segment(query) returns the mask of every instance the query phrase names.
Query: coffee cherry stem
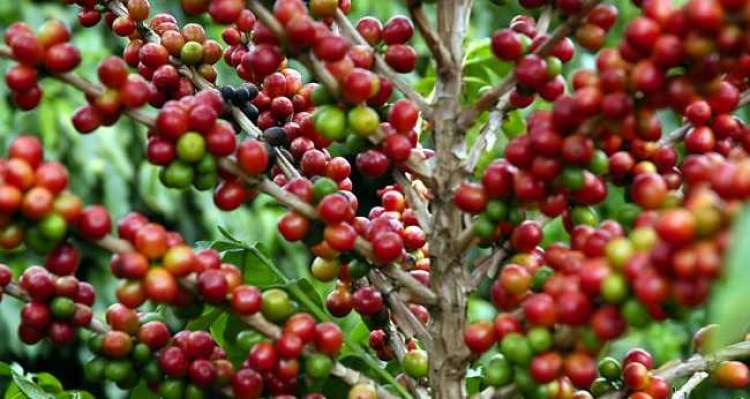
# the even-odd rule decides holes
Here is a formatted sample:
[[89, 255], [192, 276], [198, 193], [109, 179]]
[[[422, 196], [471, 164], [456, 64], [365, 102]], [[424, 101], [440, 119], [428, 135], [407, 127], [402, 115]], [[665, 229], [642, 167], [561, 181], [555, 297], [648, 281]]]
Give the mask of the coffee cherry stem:
[[538, 34], [546, 34], [548, 30], [553, 16], [554, 16], [555, 8], [550, 3], [543, 8], [536, 25]]
[[[402, 336], [393, 322], [389, 320], [386, 324], [385, 327], [388, 337], [388, 342], [393, 349], [397, 359], [401, 363], [408, 350]], [[422, 384], [410, 376], [404, 374], [408, 388], [415, 394], [417, 399], [427, 399], [431, 397], [427, 388]]]
[[688, 399], [692, 391], [704, 380], [709, 377], [709, 373], [704, 371], [700, 371], [693, 374], [672, 396], [673, 399]]
[[431, 222], [430, 224], [431, 216], [427, 204], [421, 195], [417, 191], [412, 184], [412, 181], [409, 180], [402, 171], [394, 170], [393, 173], [394, 180], [397, 182], [404, 192], [410, 205], [416, 212], [416, 213], [420, 226], [427, 236], [431, 231]]
[[506, 241], [503, 245], [493, 248], [491, 253], [483, 258], [479, 259], [475, 264], [471, 275], [469, 288], [474, 291], [481, 283], [481, 282], [488, 278], [491, 278], [497, 275], [500, 265], [504, 264], [504, 260], [513, 254], [510, 251], [509, 245]]
[[407, 2], [410, 14], [413, 21], [431, 52], [435, 58], [437, 66], [437, 70], [443, 74], [446, 69], [454, 68], [449, 51], [439, 37], [437, 33], [430, 25], [429, 20], [424, 12], [421, 1], [411, 0]]
[[390, 281], [378, 270], [373, 269], [368, 274], [368, 278], [373, 285], [384, 294], [385, 298], [390, 310], [393, 312], [392, 317], [402, 332], [408, 337], [417, 337], [427, 350], [432, 347], [432, 337], [421, 322], [410, 310], [404, 301], [399, 297]]
[[[515, 74], [509, 73], [504, 80], [485, 92], [474, 104], [465, 109], [459, 114], [457, 123], [460, 129], [467, 129], [473, 125], [481, 113], [495, 106], [501, 98], [505, 96], [512, 91], [516, 83], [516, 79]], [[583, 5], [578, 13], [569, 17], [552, 32], [547, 40], [533, 52], [534, 54], [543, 57], [549, 54], [557, 43], [564, 38], [572, 33], [577, 26], [582, 23], [585, 17], [591, 9], [601, 2], [601, 0], [588, 0]]]

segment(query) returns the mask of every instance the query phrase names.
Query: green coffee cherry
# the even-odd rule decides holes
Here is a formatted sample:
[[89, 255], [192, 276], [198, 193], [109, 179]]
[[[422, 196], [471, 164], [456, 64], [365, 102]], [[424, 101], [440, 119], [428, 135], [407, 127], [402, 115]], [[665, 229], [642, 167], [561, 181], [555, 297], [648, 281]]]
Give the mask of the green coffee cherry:
[[513, 369], [506, 359], [502, 355], [498, 355], [490, 360], [487, 365], [482, 368], [482, 374], [485, 384], [496, 387], [501, 387], [507, 385], [513, 381]]
[[75, 314], [76, 308], [75, 302], [69, 298], [65, 297], [55, 297], [50, 303], [50, 307], [52, 314], [55, 319], [64, 320], [71, 318]]
[[322, 379], [327, 377], [330, 373], [333, 363], [331, 359], [327, 356], [322, 354], [317, 353], [309, 356], [305, 361], [305, 370], [308, 375], [313, 378]]
[[205, 140], [202, 135], [196, 132], [188, 132], [179, 138], [176, 144], [176, 152], [178, 157], [182, 160], [189, 163], [195, 163], [201, 161], [206, 154], [206, 145]]

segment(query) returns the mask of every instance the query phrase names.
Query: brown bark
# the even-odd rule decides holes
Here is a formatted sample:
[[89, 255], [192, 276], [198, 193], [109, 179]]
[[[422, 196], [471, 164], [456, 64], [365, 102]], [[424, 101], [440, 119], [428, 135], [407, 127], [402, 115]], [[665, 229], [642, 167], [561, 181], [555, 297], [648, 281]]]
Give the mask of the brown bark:
[[468, 273], [458, 239], [462, 231], [461, 214], [453, 204], [452, 197], [461, 180], [459, 149], [464, 135], [456, 123], [460, 105], [462, 82], [463, 39], [471, 2], [463, 0], [441, 0], [438, 4], [437, 33], [450, 52], [454, 68], [440, 70], [436, 91], [436, 101], [433, 121], [436, 150], [436, 162], [432, 185], [435, 196], [433, 218], [433, 229], [429, 238], [431, 253], [431, 283], [439, 301], [433, 309], [433, 322], [429, 331], [433, 337], [433, 347], [430, 353], [430, 382], [433, 397], [439, 399], [466, 398], [465, 377], [471, 354], [463, 341], [465, 318]]

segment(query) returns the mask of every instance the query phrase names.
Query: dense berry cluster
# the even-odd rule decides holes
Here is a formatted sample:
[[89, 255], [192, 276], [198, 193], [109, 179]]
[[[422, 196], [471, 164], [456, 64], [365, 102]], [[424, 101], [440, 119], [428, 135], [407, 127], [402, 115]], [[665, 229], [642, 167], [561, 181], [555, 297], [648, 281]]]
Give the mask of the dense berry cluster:
[[200, 190], [213, 189], [219, 181], [217, 160], [233, 153], [236, 147], [235, 130], [231, 123], [219, 118], [224, 112], [224, 103], [218, 91], [207, 88], [194, 95], [183, 96], [179, 101], [170, 100], [162, 106], [156, 119], [156, 125], [150, 132], [147, 153], [148, 159], [152, 164], [164, 166], [160, 176], [161, 180], [167, 187], [184, 189], [193, 186]]
[[70, 42], [71, 34], [69, 29], [59, 20], [49, 20], [42, 25], [36, 34], [29, 25], [19, 22], [12, 24], [5, 32], [5, 43], [11, 48], [13, 58], [19, 63], [6, 72], [5, 80], [12, 93], [13, 102], [21, 109], [28, 110], [35, 108], [41, 100], [42, 90], [38, 83], [40, 74], [47, 73], [57, 74], [71, 71], [81, 63], [81, 57], [79, 51]]
[[45, 161], [41, 142], [34, 136], [20, 136], [11, 143], [7, 159], [0, 159], [0, 231], [0, 246], [6, 250], [14, 250], [24, 244], [27, 248], [40, 253], [52, 252], [47, 262], [52, 272], [62, 274], [70, 274], [76, 270], [78, 255], [75, 248], [68, 246], [64, 242], [72, 227], [86, 239], [99, 239], [110, 232], [111, 222], [108, 212], [100, 206], [91, 206], [84, 209], [81, 199], [68, 191], [68, 171], [61, 163], [53, 161]]
[[89, 104], [79, 108], [72, 118], [73, 126], [81, 133], [90, 133], [102, 125], [109, 126], [117, 122], [121, 114], [125, 110], [137, 109], [147, 104], [155, 90], [153, 86], [139, 75], [129, 73], [125, 61], [115, 56], [110, 56], [99, 65], [98, 72], [99, 79], [106, 89], [98, 96], [87, 96]]
[[301, 375], [305, 375], [314, 380], [323, 380], [328, 377], [334, 364], [334, 359], [341, 349], [343, 340], [342, 333], [336, 324], [329, 322], [317, 323], [313, 317], [306, 313], [297, 313], [286, 319], [281, 334], [274, 342], [262, 341], [253, 345], [237, 372], [233, 387], [236, 397], [257, 397], [263, 393], [275, 396], [292, 395], [297, 391]]
[[629, 393], [629, 398], [636, 399], [667, 399], [671, 392], [671, 385], [664, 378], [654, 375], [652, 370], [654, 366], [652, 356], [647, 352], [639, 348], [630, 349], [621, 362], [609, 356], [601, 360], [598, 365], [598, 372], [600, 377], [595, 380], [591, 387], [592, 395], [600, 396], [617, 389], [625, 388]]
[[47, 336], [52, 343], [59, 345], [71, 343], [76, 338], [75, 329], [81, 327], [87, 327], [91, 321], [93, 316], [91, 308], [95, 299], [94, 288], [88, 283], [79, 281], [73, 274], [58, 276], [53, 274], [48, 270], [40, 266], [32, 266], [24, 271], [19, 280], [20, 287], [24, 289], [29, 296], [30, 302], [24, 305], [21, 311], [21, 323], [18, 330], [19, 337], [25, 344], [34, 344]]
[[[414, 28], [410, 19], [398, 15], [389, 19], [384, 26], [377, 18], [368, 16], [360, 19], [356, 25], [356, 29], [369, 45], [378, 49], [384, 43], [385, 54], [384, 58], [387, 64], [400, 73], [407, 73], [415, 70], [417, 59], [417, 52], [408, 44], [414, 33]], [[374, 61], [369, 49], [364, 46], [354, 46], [350, 51], [350, 56], [357, 66], [368, 68], [372, 65]]]

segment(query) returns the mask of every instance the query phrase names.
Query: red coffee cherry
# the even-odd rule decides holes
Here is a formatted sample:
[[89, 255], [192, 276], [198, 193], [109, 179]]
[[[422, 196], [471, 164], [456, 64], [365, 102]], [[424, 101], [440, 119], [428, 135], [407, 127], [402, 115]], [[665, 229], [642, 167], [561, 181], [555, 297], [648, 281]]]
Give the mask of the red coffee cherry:
[[207, 270], [199, 274], [198, 281], [198, 290], [203, 298], [210, 303], [220, 303], [226, 300], [229, 288], [226, 277], [222, 271], [218, 270]]
[[78, 221], [78, 229], [83, 236], [89, 239], [98, 239], [102, 238], [110, 232], [112, 225], [110, 216], [106, 208], [99, 206], [89, 206], [82, 211]]
[[189, 365], [188, 359], [180, 348], [175, 346], [171, 346], [162, 351], [159, 356], [159, 364], [164, 373], [172, 377], [181, 377], [186, 375]]
[[254, 286], [241, 285], [234, 289], [232, 293], [231, 304], [233, 310], [239, 314], [248, 316], [256, 313], [261, 309], [262, 301], [262, 293]]
[[494, 326], [490, 322], [484, 321], [478, 321], [468, 326], [464, 332], [464, 342], [472, 351], [479, 354], [487, 351], [496, 341]]
[[297, 313], [293, 315], [285, 322], [283, 330], [284, 334], [293, 334], [301, 338], [306, 343], [312, 342], [315, 338], [316, 332], [316, 321], [309, 313]]
[[343, 336], [341, 330], [335, 323], [329, 322], [324, 322], [318, 324], [315, 328], [315, 346], [318, 351], [333, 356], [337, 355], [340, 350], [343, 343]]
[[304, 343], [301, 338], [294, 334], [283, 334], [276, 342], [276, 350], [280, 357], [288, 359], [296, 359], [301, 355]]
[[534, 221], [525, 221], [515, 228], [514, 229], [511, 236], [511, 245], [517, 250], [523, 252], [528, 252], [532, 250], [541, 243], [543, 236], [543, 232], [539, 223]]
[[146, 344], [153, 352], [165, 347], [171, 337], [168, 327], [163, 322], [157, 321], [152, 321], [146, 323], [139, 327], [137, 336], [139, 342]]
[[405, 43], [410, 40], [413, 35], [413, 25], [410, 19], [403, 16], [397, 15], [388, 20], [382, 31], [382, 37], [385, 44], [389, 45]]
[[127, 356], [132, 351], [133, 345], [132, 338], [127, 333], [120, 331], [109, 331], [104, 336], [102, 347], [102, 352], [106, 355], [113, 358], [121, 358]]
[[[235, 397], [242, 399], [252, 399], [259, 398], [263, 391], [263, 379], [259, 373], [249, 368], [243, 368], [234, 375], [232, 379], [232, 389]], [[216, 0], [211, 5], [218, 3]]]
[[484, 210], [487, 202], [487, 196], [482, 186], [475, 183], [464, 182], [457, 190], [454, 199], [454, 204], [463, 211], [474, 214], [478, 213]]
[[363, 287], [356, 290], [353, 295], [354, 307], [357, 312], [365, 316], [374, 316], [383, 309], [384, 304], [382, 294], [375, 288], [369, 286], [367, 287]]
[[563, 363], [562, 357], [556, 352], [548, 352], [536, 356], [533, 358], [529, 367], [529, 373], [534, 380], [539, 383], [546, 383], [551, 381], [558, 377], [561, 374]]

